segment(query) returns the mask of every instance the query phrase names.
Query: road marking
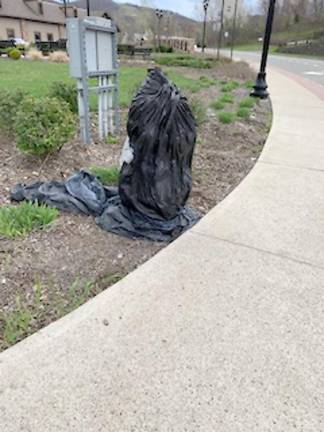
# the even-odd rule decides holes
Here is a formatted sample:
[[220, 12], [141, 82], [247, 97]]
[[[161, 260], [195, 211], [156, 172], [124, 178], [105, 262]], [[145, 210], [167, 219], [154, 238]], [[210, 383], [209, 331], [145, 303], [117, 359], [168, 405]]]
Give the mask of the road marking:
[[324, 76], [324, 70], [323, 72], [311, 71], [307, 71], [303, 73], [307, 75], [320, 76]]

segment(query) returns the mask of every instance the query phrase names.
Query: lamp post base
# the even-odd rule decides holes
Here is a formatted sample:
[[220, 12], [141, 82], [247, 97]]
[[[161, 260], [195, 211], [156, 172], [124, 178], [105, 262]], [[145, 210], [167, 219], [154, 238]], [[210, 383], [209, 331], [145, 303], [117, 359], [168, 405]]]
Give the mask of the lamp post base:
[[265, 99], [269, 96], [269, 92], [267, 90], [268, 86], [266, 82], [266, 73], [264, 72], [259, 72], [257, 76], [257, 78], [252, 91], [249, 96], [256, 97], [257, 97], [261, 99]]

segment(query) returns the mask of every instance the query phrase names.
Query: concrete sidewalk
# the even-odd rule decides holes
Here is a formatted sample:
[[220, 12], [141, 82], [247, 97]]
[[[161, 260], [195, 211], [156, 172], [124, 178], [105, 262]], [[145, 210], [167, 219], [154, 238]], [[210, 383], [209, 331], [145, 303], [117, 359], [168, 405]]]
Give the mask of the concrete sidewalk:
[[274, 113], [273, 127], [261, 158], [247, 178], [219, 205], [191, 230], [125, 279], [74, 312], [0, 355], [0, 432], [100, 432], [297, 432], [324, 432], [324, 102], [290, 79], [272, 70], [269, 77]]

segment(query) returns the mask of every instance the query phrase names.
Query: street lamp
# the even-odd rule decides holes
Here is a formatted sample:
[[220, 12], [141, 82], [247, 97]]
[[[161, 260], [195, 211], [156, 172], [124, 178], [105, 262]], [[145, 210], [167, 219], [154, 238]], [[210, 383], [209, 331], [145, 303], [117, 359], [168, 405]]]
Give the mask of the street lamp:
[[208, 8], [209, 4], [209, 0], [203, 0], [204, 15], [203, 28], [202, 45], [202, 52], [204, 52], [205, 48], [205, 43], [206, 31], [207, 13]]
[[159, 9], [156, 9], [155, 12], [156, 16], [158, 20], [158, 43], [159, 51], [161, 47], [160, 32], [161, 20], [163, 17], [163, 10]]
[[253, 87], [254, 89], [250, 95], [254, 97], [258, 97], [262, 99], [266, 99], [269, 95], [267, 89], [268, 87], [266, 81], [266, 67], [269, 47], [271, 36], [273, 20], [275, 8], [275, 0], [269, 0], [269, 6], [266, 25], [263, 46], [261, 62], [260, 66], [260, 70], [257, 76], [255, 84]]
[[90, 0], [87, 0], [87, 16], [90, 16]]

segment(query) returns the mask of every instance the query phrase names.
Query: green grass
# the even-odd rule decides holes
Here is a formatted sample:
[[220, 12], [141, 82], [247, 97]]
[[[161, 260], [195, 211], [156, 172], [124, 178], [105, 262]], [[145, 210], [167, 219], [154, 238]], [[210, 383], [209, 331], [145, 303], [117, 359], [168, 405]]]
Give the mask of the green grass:
[[16, 206], [6, 206], [0, 207], [0, 235], [5, 237], [12, 238], [25, 235], [34, 229], [47, 225], [53, 222], [58, 215], [59, 211], [57, 209], [48, 207], [37, 203], [24, 202]]
[[257, 102], [257, 98], [249, 97], [242, 99], [239, 104], [239, 107], [242, 108], [250, 108], [254, 107], [255, 103]]
[[231, 112], [227, 112], [223, 111], [224, 112], [220, 112], [218, 116], [219, 121], [224, 124], [229, 124], [235, 121], [236, 116], [235, 113]]
[[234, 103], [234, 99], [233, 95], [230, 94], [230, 93], [226, 93], [220, 97], [219, 100], [221, 102], [225, 104], [230, 104]]
[[104, 167], [93, 166], [89, 168], [89, 170], [93, 175], [97, 177], [100, 182], [105, 185], [117, 185], [119, 180], [120, 171], [118, 167], [104, 168], [106, 167]]
[[116, 136], [110, 134], [108, 135], [106, 140], [107, 144], [112, 145], [118, 144], [119, 142], [119, 138]]
[[222, 92], [227, 93], [225, 92], [230, 92], [235, 89], [239, 87], [239, 83], [235, 81], [229, 81], [222, 85], [221, 90]]
[[239, 108], [237, 111], [236, 115], [241, 118], [242, 118], [246, 119], [250, 117], [250, 110], [247, 108]]
[[215, 100], [215, 101], [211, 103], [211, 107], [216, 110], [221, 110], [225, 108], [225, 103], [224, 103], [219, 100]]
[[[69, 68], [68, 64], [53, 63], [42, 61], [28, 61], [20, 60], [15, 62], [2, 58], [0, 60], [0, 89], [21, 89], [36, 97], [41, 97], [48, 94], [53, 83], [58, 81], [67, 82], [76, 82], [69, 75]], [[144, 80], [147, 75], [147, 69], [143, 67], [120, 67], [120, 105], [123, 107], [128, 107], [136, 91]], [[203, 88], [215, 84], [215, 80], [195, 80], [184, 76], [176, 71], [171, 70], [167, 72], [169, 77], [182, 91], [197, 92]], [[97, 109], [96, 95], [92, 95], [90, 101], [91, 109]], [[94, 80], [90, 80], [92, 84], [95, 84]]]
[[247, 89], [253, 89], [254, 85], [254, 81], [250, 80], [249, 80], [244, 83], [246, 84], [244, 84]]
[[206, 108], [202, 102], [201, 100], [196, 97], [192, 97], [189, 101], [189, 104], [193, 114], [196, 120], [197, 125], [199, 125], [203, 123], [207, 120], [207, 115]]
[[33, 333], [46, 324], [65, 315], [80, 306], [93, 296], [98, 294], [109, 286], [115, 283], [121, 279], [124, 275], [117, 273], [111, 273], [92, 281], [76, 281], [64, 291], [51, 293], [49, 289], [38, 281], [34, 284], [32, 293], [24, 299], [17, 297], [14, 305], [9, 310], [0, 311], [0, 350], [5, 349]]

